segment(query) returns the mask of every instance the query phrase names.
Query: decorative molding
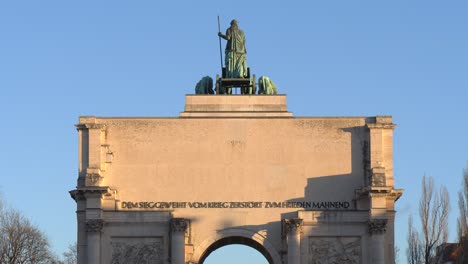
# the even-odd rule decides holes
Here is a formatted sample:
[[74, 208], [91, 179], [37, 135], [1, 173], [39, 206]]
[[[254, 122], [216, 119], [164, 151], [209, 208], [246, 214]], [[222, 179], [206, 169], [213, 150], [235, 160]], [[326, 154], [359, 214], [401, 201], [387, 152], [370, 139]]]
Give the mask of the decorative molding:
[[403, 195], [404, 190], [402, 189], [393, 189], [388, 196], [392, 198], [395, 202], [396, 201]]
[[77, 202], [83, 200], [85, 200], [86, 199], [84, 193], [77, 190], [71, 190], [73, 191], [69, 191], [70, 195], [72, 198], [73, 199]]
[[76, 124], [75, 126], [77, 130], [92, 129], [99, 129], [103, 130], [107, 127], [106, 126], [105, 124], [87, 123], [79, 123], [81, 124]]
[[393, 196], [393, 192], [395, 191], [402, 194], [402, 190], [396, 190], [394, 189], [390, 186], [385, 186], [381, 187], [377, 186], [367, 186], [369, 187], [365, 187], [358, 189], [355, 190], [355, 199], [359, 199], [363, 197], [382, 197]]
[[388, 116], [378, 115], [380, 116], [375, 116], [375, 123], [384, 124], [391, 124], [392, 122], [392, 116]]
[[387, 222], [388, 222], [387, 219], [372, 219], [374, 220], [369, 220], [368, 224], [369, 228], [369, 233], [372, 235], [377, 234], [383, 234], [386, 232]]
[[380, 123], [377, 123], [373, 124], [368, 124], [366, 125], [368, 129], [393, 129], [391, 130], [395, 129], [396, 125], [394, 124]]
[[188, 219], [182, 218], [172, 218], [170, 221], [170, 227], [172, 232], [184, 232], [187, 230], [188, 224]]
[[111, 193], [111, 189], [107, 186], [96, 186], [94, 187], [79, 187], [76, 189], [69, 192], [72, 198], [76, 201], [87, 198], [86, 197], [86, 195], [105, 195], [109, 193]]
[[104, 221], [101, 219], [90, 219], [86, 221], [86, 231], [89, 232], [100, 232], [102, 229]]
[[346, 264], [357, 264], [361, 263], [361, 241], [359, 237], [309, 237], [308, 261], [306, 262], [309, 264], [335, 263]]
[[293, 218], [291, 219], [285, 219], [284, 222], [286, 229], [288, 233], [299, 233], [302, 231], [303, 219], [297, 218]]

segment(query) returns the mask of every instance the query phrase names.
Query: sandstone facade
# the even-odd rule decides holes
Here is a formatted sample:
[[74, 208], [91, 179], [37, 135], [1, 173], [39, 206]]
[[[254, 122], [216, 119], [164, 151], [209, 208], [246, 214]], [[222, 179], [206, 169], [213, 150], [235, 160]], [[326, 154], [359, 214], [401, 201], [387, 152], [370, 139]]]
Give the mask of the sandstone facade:
[[286, 95], [187, 95], [185, 110], [179, 117], [81, 117], [77, 125], [79, 140], [79, 168], [77, 188], [70, 192], [77, 204], [79, 263], [202, 263], [211, 252], [224, 245], [239, 243], [256, 248], [273, 264], [358, 263], [393, 263], [395, 202], [402, 195], [402, 190], [394, 189], [392, 149], [392, 137], [395, 126], [390, 116], [362, 117], [295, 117], [287, 110]]

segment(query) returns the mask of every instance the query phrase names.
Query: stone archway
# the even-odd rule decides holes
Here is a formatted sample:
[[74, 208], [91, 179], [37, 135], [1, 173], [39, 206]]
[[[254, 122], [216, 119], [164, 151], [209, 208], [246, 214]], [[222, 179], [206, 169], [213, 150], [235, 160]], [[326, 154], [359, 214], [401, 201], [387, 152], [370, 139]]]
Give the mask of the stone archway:
[[229, 229], [225, 230], [219, 231], [217, 235], [205, 240], [195, 252], [193, 259], [193, 263], [203, 264], [206, 258], [213, 252], [217, 249], [227, 245], [238, 244], [248, 246], [255, 249], [263, 255], [270, 264], [281, 264], [281, 257], [272, 245], [267, 241], [265, 237], [257, 233], [248, 230], [242, 229]]
[[263, 255], [267, 260], [269, 264], [273, 264], [274, 263], [271, 256], [262, 245], [255, 241], [254, 240], [242, 237], [228, 237], [221, 239], [210, 245], [201, 257], [199, 262], [197, 263], [202, 264], [203, 264], [206, 258], [213, 252], [219, 248], [223, 247], [224, 246], [235, 244], [239, 244], [243, 245], [248, 246], [255, 249]]

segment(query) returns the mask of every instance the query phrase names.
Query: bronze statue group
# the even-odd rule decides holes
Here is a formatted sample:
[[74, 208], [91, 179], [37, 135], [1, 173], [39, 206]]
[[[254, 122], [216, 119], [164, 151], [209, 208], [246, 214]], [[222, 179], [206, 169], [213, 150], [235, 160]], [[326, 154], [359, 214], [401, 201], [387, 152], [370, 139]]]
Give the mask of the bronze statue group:
[[[250, 76], [250, 70], [247, 66], [246, 55], [247, 54], [246, 47], [245, 34], [238, 26], [238, 21], [234, 19], [231, 21], [230, 25], [225, 34], [218, 32], [218, 37], [226, 40], [224, 67], [222, 69], [222, 77], [217, 76], [216, 81], [216, 94], [232, 94], [232, 88], [240, 88], [242, 94], [255, 94], [257, 85], [255, 79], [255, 75]], [[277, 87], [271, 80], [271, 79], [265, 76], [261, 76], [258, 80], [258, 94], [277, 94]], [[195, 94], [214, 94], [213, 85], [213, 79], [209, 76], [204, 76], [197, 84], [195, 88]], [[221, 63], [222, 61], [222, 52], [221, 54]], [[219, 24], [219, 17], [218, 19], [218, 26]]]

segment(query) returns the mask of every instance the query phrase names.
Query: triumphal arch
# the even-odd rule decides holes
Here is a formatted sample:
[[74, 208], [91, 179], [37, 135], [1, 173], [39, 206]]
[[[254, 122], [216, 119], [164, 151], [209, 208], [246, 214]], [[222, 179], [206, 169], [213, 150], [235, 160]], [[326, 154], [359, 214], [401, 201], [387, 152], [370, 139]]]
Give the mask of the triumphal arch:
[[187, 95], [184, 111], [177, 117], [105, 117], [83, 116], [76, 125], [79, 137], [79, 168], [77, 188], [70, 192], [77, 203], [78, 243], [79, 263], [116, 263], [201, 264], [212, 251], [229, 244], [243, 244], [257, 249], [272, 264], [359, 263], [394, 263], [394, 235], [395, 201], [402, 195], [402, 190], [394, 189], [392, 150], [392, 137], [395, 126], [390, 116], [356, 117], [295, 117], [287, 108], [286, 95]]

